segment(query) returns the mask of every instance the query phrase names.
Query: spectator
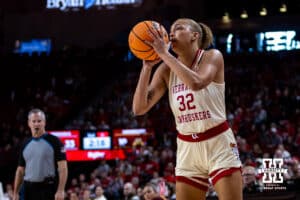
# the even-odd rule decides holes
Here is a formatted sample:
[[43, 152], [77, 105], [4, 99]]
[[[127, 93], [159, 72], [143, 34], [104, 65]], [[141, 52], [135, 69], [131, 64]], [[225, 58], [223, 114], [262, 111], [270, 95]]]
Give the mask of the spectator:
[[91, 191], [88, 189], [86, 189], [83, 191], [82, 200], [92, 200], [91, 197]]
[[162, 195], [160, 195], [160, 191], [159, 191], [160, 189], [156, 184], [152, 183], [148, 183], [144, 186], [143, 191], [143, 196], [145, 200], [166, 200], [166, 198]]
[[137, 189], [137, 194], [140, 200], [144, 200], [143, 191], [143, 187], [139, 186]]
[[79, 200], [78, 194], [75, 192], [70, 192], [69, 195], [69, 200]]
[[[7, 184], [5, 188], [5, 192], [3, 196], [3, 200], [12, 200], [13, 198], [13, 188], [11, 184]], [[0, 200], [1, 198], [1, 192], [0, 190]], [[0, 187], [2, 187], [1, 184], [2, 185], [0, 181], [0, 186]], [[1, 188], [0, 189], [1, 190], [3, 189]]]
[[104, 196], [104, 192], [102, 187], [101, 186], [97, 186], [95, 189], [95, 196], [94, 200], [106, 200], [108, 199]]
[[252, 166], [244, 166], [242, 170], [243, 182], [243, 192], [246, 193], [256, 193], [261, 191], [260, 185], [259, 184], [256, 179], [256, 172], [254, 167]]
[[136, 190], [131, 182], [126, 182], [123, 187], [124, 200], [139, 200], [139, 198], [137, 194], [136, 195]]
[[291, 155], [289, 151], [286, 149], [285, 150], [285, 146], [283, 144], [279, 144], [276, 150], [275, 151], [276, 153], [279, 149], [281, 151], [281, 155], [285, 163], [291, 163], [292, 161]]

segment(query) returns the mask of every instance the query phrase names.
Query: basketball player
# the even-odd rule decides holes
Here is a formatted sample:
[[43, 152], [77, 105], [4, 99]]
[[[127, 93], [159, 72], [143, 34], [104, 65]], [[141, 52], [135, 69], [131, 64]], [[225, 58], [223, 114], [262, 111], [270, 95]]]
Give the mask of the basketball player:
[[[154, 41], [145, 41], [148, 45], [152, 46], [159, 56], [161, 60], [151, 61], [143, 61], [143, 65], [133, 98], [133, 111], [135, 115], [142, 115], [149, 111], [159, 100], [168, 89], [169, 101], [176, 123], [176, 127], [178, 132], [177, 139], [176, 182], [176, 200], [204, 200], [209, 186], [209, 181], [211, 181], [215, 189], [220, 200], [242, 200], [242, 187], [241, 164], [239, 157], [236, 141], [232, 131], [227, 122], [225, 108], [225, 97], [224, 62], [223, 57], [220, 51], [216, 49], [207, 49], [213, 43], [213, 36], [209, 27], [202, 23], [196, 23], [193, 19], [182, 18], [177, 20], [172, 24], [170, 32], [170, 43], [172, 50], [177, 56], [173, 56], [169, 51], [169, 45], [164, 42], [161, 36], [162, 31], [151, 29], [149, 33]], [[153, 78], [151, 78], [152, 68], [161, 61], [163, 61], [154, 72]]]

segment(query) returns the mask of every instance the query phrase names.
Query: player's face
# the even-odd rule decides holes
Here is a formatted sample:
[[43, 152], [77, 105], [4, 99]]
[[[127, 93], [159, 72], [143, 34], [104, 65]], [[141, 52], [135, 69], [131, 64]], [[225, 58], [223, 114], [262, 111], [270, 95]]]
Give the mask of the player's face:
[[191, 27], [186, 21], [182, 20], [179, 20], [175, 22], [174, 23], [171, 27], [170, 34], [170, 39], [172, 47], [172, 48], [176, 53], [176, 50], [185, 46], [186, 45], [190, 44], [191, 39], [193, 35], [193, 32], [191, 31]]
[[34, 113], [30, 115], [28, 121], [28, 125], [30, 128], [33, 135], [40, 135], [44, 133], [45, 131], [45, 126], [46, 124], [44, 115], [41, 113]]

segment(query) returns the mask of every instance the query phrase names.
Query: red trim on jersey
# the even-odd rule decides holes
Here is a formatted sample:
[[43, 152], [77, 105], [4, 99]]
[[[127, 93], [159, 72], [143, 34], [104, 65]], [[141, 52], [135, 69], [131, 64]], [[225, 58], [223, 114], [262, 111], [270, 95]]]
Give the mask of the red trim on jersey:
[[199, 56], [202, 50], [200, 49], [198, 49], [194, 58], [192, 62], [191, 68], [192, 67], [193, 67], [197, 61], [199, 59], [197, 59]]
[[[205, 191], [209, 190], [208, 189], [208, 186], [205, 185], [194, 181], [186, 177], [182, 176], [176, 176], [176, 181], [182, 182], [195, 187], [198, 189]], [[204, 182], [208, 184], [208, 182], [209, 184], [208, 179], [199, 178], [193, 177], [194, 178], [199, 179]]]
[[237, 171], [240, 171], [241, 173], [241, 167], [231, 167], [233, 168], [225, 169], [219, 169], [214, 171], [210, 174], [209, 175], [212, 179], [212, 184], [215, 185], [217, 181], [226, 176], [228, 176], [232, 174]]
[[209, 139], [222, 133], [229, 129], [229, 125], [228, 125], [227, 121], [224, 121], [224, 122], [214, 127], [209, 129], [204, 132], [188, 135], [184, 135], [180, 133], [177, 134], [177, 137], [182, 140], [190, 142], [198, 142]]

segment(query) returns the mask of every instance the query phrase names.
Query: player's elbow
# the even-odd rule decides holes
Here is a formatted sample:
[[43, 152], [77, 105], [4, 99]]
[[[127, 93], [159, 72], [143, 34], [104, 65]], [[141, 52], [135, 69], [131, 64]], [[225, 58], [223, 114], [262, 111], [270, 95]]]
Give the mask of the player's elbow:
[[196, 84], [192, 84], [190, 87], [191, 90], [193, 91], [197, 91], [203, 88], [200, 87]]
[[146, 107], [148, 107], [145, 104], [138, 100], [134, 100], [132, 104], [132, 112], [134, 116], [138, 116], [142, 115], [146, 113], [147, 109]]
[[133, 105], [132, 112], [134, 116], [140, 116], [146, 114], [144, 113], [146, 112], [141, 109], [139, 109], [134, 106]]
[[190, 89], [193, 91], [197, 91], [203, 89], [206, 85], [205, 86], [202, 82], [198, 81], [195, 81], [193, 82], [192, 83], [190, 86]]
[[144, 105], [139, 103], [135, 104], [137, 103], [133, 103], [132, 106], [132, 112], [134, 116], [140, 116], [146, 114], [149, 109], [147, 106], [148, 105]]
[[198, 77], [196, 78], [191, 81], [189, 86], [191, 90], [196, 91], [206, 88], [212, 81], [212, 79], [208, 77], [206, 78], [202, 77], [200, 78]]

